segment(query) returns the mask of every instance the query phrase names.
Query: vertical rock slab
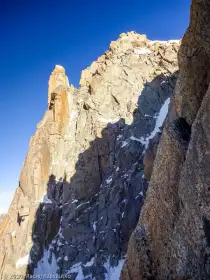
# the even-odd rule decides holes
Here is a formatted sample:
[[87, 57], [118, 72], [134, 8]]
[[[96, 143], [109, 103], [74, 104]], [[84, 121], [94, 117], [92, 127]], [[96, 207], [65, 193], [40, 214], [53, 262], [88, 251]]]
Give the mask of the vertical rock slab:
[[71, 110], [69, 106], [68, 95], [73, 94], [74, 88], [68, 84], [68, 80], [63, 67], [56, 66], [49, 80], [48, 105], [48, 109], [45, 114], [43, 119], [37, 126], [37, 131], [30, 141], [30, 145], [28, 153], [24, 163], [20, 177], [19, 186], [16, 190], [14, 197], [9, 209], [8, 213], [1, 223], [0, 236], [0, 276], [4, 279], [5, 274], [10, 275], [14, 273], [26, 274], [27, 266], [30, 261], [29, 253], [33, 243], [33, 225], [36, 220], [37, 210], [47, 191], [47, 186], [52, 167], [52, 163], [59, 157], [63, 157], [63, 151], [59, 148], [64, 142], [69, 115]]
[[190, 25], [183, 38], [178, 57], [180, 71], [171, 106], [157, 154], [144, 206], [142, 210], [138, 225], [133, 233], [129, 243], [127, 259], [120, 279], [161, 279], [210, 279], [209, 264], [209, 194], [208, 190], [210, 169], [208, 156], [209, 150], [208, 142], [209, 134], [209, 122], [207, 118], [209, 107], [210, 58], [209, 54], [210, 46], [210, 1], [202, 1], [192, 0]]

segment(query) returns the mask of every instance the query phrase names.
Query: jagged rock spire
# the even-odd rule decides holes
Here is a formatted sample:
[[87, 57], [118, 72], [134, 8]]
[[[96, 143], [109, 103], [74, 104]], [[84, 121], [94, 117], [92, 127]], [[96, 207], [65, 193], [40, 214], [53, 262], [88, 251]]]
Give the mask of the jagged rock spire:
[[50, 76], [48, 86], [48, 104], [49, 106], [52, 97], [52, 93], [56, 91], [59, 87], [63, 87], [65, 88], [69, 86], [69, 84], [68, 79], [66, 75], [65, 68], [63, 66], [57, 65], [56, 65]]

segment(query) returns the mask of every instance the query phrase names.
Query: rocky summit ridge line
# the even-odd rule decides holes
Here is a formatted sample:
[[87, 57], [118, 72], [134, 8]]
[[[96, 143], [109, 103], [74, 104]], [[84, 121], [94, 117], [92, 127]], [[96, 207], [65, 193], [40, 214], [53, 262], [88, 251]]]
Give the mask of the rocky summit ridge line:
[[48, 108], [42, 120], [37, 126], [37, 131], [30, 141], [30, 147], [21, 172], [19, 184], [8, 212], [1, 222], [0, 233], [0, 276], [3, 280], [8, 274], [35, 275], [45, 274], [70, 275], [71, 279], [93, 279], [100, 280], [109, 279], [114, 280], [119, 278], [126, 254], [129, 239], [137, 224], [147, 187], [152, 171], [153, 163], [170, 100], [177, 78], [177, 54], [180, 45], [180, 41], [149, 41], [145, 35], [130, 32], [121, 34], [118, 40], [110, 43], [110, 49], [82, 73], [78, 90], [68, 83], [68, 79], [62, 66], [56, 66], [49, 79]]

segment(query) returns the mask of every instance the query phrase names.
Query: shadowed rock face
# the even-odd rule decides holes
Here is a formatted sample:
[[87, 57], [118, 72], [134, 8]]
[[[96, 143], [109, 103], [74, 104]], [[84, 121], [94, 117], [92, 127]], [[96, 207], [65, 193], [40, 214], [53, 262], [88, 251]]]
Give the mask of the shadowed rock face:
[[150, 175], [161, 132], [161, 128], [168, 110], [169, 100], [175, 86], [177, 75], [177, 53], [180, 42], [151, 42], [145, 36], [131, 32], [127, 34], [121, 34], [119, 39], [111, 44], [109, 50], [82, 73], [79, 90], [69, 84], [63, 67], [56, 66], [49, 79], [48, 108], [43, 119], [38, 125], [36, 133], [31, 140], [28, 154], [21, 173], [19, 185], [0, 233], [0, 274], [3, 278], [6, 273], [20, 273], [41, 274], [45, 273], [70, 274], [73, 279], [118, 279], [127, 249], [128, 240], [137, 223], [147, 186], [147, 181], [144, 176], [144, 155], [148, 147], [152, 152], [152, 162], [150, 162], [148, 174]]
[[210, 279], [210, 250], [209, 246], [210, 220], [209, 204], [210, 200], [210, 160], [209, 131], [210, 123], [209, 115], [210, 105], [210, 92], [209, 88], [210, 76], [210, 2], [205, 0], [192, 0], [190, 25], [182, 41], [178, 56], [180, 71], [175, 90], [172, 104], [158, 149], [154, 167], [145, 202], [138, 224], [129, 242], [127, 259], [122, 272], [121, 279], [139, 280], [144, 279]]

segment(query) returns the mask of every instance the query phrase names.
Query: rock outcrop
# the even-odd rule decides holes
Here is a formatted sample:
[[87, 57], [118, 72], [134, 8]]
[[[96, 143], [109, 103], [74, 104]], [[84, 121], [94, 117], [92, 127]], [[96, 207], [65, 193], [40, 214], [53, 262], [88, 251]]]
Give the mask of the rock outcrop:
[[[149, 41], [145, 35], [130, 32], [121, 35], [117, 41], [111, 43], [109, 50], [89, 67], [82, 72], [79, 89], [75, 89], [68, 81], [63, 67], [56, 66], [49, 79], [48, 108], [43, 119], [37, 126], [37, 130], [30, 142], [29, 151], [22, 170], [18, 187], [8, 212], [2, 223], [0, 234], [0, 275], [3, 279], [6, 274], [40, 275], [44, 273], [68, 275], [73, 279], [119, 279], [120, 273], [127, 250], [128, 241], [137, 223], [147, 186], [147, 181], [144, 175], [144, 163], [147, 168], [148, 179], [153, 167], [153, 163], [164, 120], [167, 114], [170, 97], [175, 86], [177, 75], [177, 54], [180, 43], [176, 41], [160, 42]], [[148, 155], [144, 162], [144, 154], [149, 146]]]
[[157, 279], [161, 280], [172, 279], [210, 279], [210, 213], [209, 209], [210, 193], [210, 159], [209, 155], [210, 151], [209, 141], [210, 127], [209, 113], [210, 107], [210, 91], [209, 87], [210, 77], [210, 4], [208, 0], [192, 0], [190, 25], [182, 41], [178, 57], [180, 71], [175, 90], [173, 100], [158, 150], [144, 206], [141, 213], [139, 222], [129, 242], [127, 259], [120, 279], [126, 280]]
[[1, 224], [4, 218], [5, 218], [5, 214], [0, 214], [0, 226], [1, 228]]

